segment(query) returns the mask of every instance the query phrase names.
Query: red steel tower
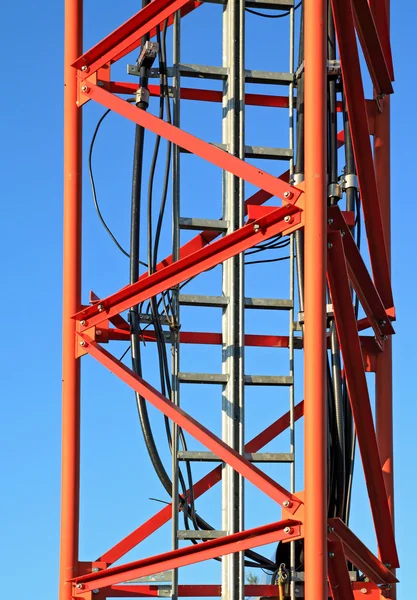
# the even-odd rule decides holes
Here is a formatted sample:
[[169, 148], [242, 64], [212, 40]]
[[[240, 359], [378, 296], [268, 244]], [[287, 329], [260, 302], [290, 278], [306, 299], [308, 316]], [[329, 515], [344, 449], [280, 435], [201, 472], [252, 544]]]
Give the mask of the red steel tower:
[[[314, 600], [395, 597], [398, 561], [394, 532], [392, 409], [392, 337], [395, 313], [390, 274], [390, 97], [394, 77], [390, 47], [388, 0], [304, 0], [295, 6], [293, 0], [144, 0], [142, 9], [89, 50], [82, 49], [83, 1], [65, 0], [65, 129], [62, 490], [60, 600], [121, 597], [217, 597], [236, 600], [249, 596]], [[147, 451], [171, 502], [110, 549], [86, 562], [79, 559], [80, 445], [80, 363], [87, 354], [134, 390]], [[130, 279], [127, 285], [102, 299], [90, 293], [90, 305], [81, 293], [82, 107], [91, 100], [131, 121], [136, 127], [131, 222]], [[285, 17], [290, 66], [286, 72], [249, 70], [245, 64], [248, 42], [246, 20], [265, 16]], [[220, 219], [185, 217], [180, 174], [191, 153], [220, 169], [222, 188], [217, 200]], [[208, 3], [222, 14], [222, 66], [186, 64], [181, 59], [182, 21], [201, 16], [201, 28]], [[142, 198], [145, 133], [159, 141], [167, 140], [168, 160], [162, 187], [161, 217], [155, 226]], [[356, 442], [359, 449], [378, 546], [375, 554], [349, 529], [350, 502]], [[246, 141], [247, 107], [263, 107], [287, 116], [288, 148], [247, 145]], [[222, 399], [220, 435], [179, 406], [189, 384], [207, 385]], [[222, 142], [198, 138], [180, 127], [190, 101], [222, 105]], [[245, 439], [245, 396], [253, 385], [260, 408], [267, 388], [277, 397], [289, 397], [289, 411], [271, 413], [271, 423], [250, 440]], [[172, 521], [172, 550], [121, 565], [121, 558], [167, 522]], [[281, 521], [265, 514], [263, 525], [247, 528], [244, 521], [251, 504], [243, 489], [247, 480], [282, 509]], [[188, 345], [219, 348], [222, 373], [205, 372], [204, 360], [198, 373], [183, 370]], [[221, 581], [189, 585], [180, 578], [183, 566], [221, 558]], [[172, 457], [169, 469], [163, 464], [149, 424], [147, 406], [153, 406], [165, 416]], [[221, 524], [213, 528], [197, 511], [194, 503], [216, 484], [222, 485]], [[248, 352], [272, 349], [287, 355], [274, 363], [281, 372], [265, 375], [248, 372]], [[272, 327], [266, 334], [247, 332], [248, 313], [289, 316], [289, 332]], [[201, 315], [204, 308], [221, 311], [221, 332], [204, 331], [204, 317], [197, 332], [182, 326], [188, 310]], [[149, 383], [141, 365], [142, 341], [157, 350], [162, 373], [159, 390]], [[287, 281], [288, 298], [247, 296], [247, 286], [266, 279]], [[222, 294], [184, 293], [183, 287], [216, 267]], [[296, 490], [295, 427], [303, 418], [304, 486]], [[172, 221], [171, 255], [157, 255], [166, 207], [170, 206]], [[115, 81], [112, 65], [136, 51], [137, 63], [128, 67], [130, 81]], [[289, 452], [261, 452], [288, 430]], [[127, 366], [110, 351], [122, 342], [130, 343], [131, 364]], [[194, 462], [218, 463], [197, 482], [191, 480]], [[245, 582], [247, 567], [268, 572], [266, 583]], [[375, 373], [375, 413], [373, 417], [366, 373]], [[286, 480], [267, 474], [266, 464], [288, 468]], [[140, 260], [140, 232], [147, 229], [148, 254]], [[150, 577], [169, 572], [168, 583], [149, 585]], [[286, 247], [290, 256], [265, 259], [266, 253]], [[274, 558], [264, 558], [261, 548], [270, 543], [277, 548]], [[294, 402], [301, 374], [304, 380], [303, 402]], [[374, 93], [366, 98], [363, 85], [371, 81]], [[286, 171], [277, 177], [277, 161], [286, 162]], [[302, 359], [303, 373], [294, 373], [298, 355]], [[190, 450], [194, 439], [206, 450]], [[195, 193], [207, 185], [200, 178]], [[204, 84], [190, 85], [197, 77]]]

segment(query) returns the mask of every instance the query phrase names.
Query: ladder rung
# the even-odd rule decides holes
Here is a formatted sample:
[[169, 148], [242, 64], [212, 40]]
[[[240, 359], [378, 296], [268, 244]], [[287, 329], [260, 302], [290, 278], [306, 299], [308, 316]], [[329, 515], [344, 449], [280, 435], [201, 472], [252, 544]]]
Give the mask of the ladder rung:
[[[288, 10], [294, 6], [294, 0], [246, 0], [245, 5], [248, 8], [277, 9], [275, 10]], [[226, 0], [201, 0], [204, 2], [215, 4], [226, 4]]]
[[193, 539], [195, 540], [200, 539], [204, 540], [217, 539], [226, 535], [227, 535], [227, 531], [215, 530], [205, 530], [201, 531], [187, 530], [178, 530], [177, 535], [179, 540], [189, 540]]
[[229, 301], [228, 297], [220, 296], [192, 295], [183, 294], [179, 294], [179, 301], [180, 305], [187, 306], [214, 307], [224, 307], [228, 305]]
[[[294, 460], [294, 453], [270, 453], [264, 452], [262, 453], [244, 453], [245, 458], [252, 462], [275, 463], [292, 463]], [[212, 452], [202, 451], [178, 451], [177, 455], [178, 459], [183, 461], [204, 462], [224, 462]]]
[[212, 384], [224, 384], [228, 382], [229, 376], [226, 374], [197, 373], [184, 372], [178, 372], [178, 380], [182, 383]]
[[273, 386], [289, 386], [293, 385], [293, 376], [278, 376], [256, 375], [244, 375], [244, 383], [247, 385]]
[[[260, 146], [245, 146], [245, 158], [274, 160], [290, 160], [293, 156], [293, 152], [291, 149]], [[213, 146], [225, 151], [228, 152], [228, 145], [222, 143], [208, 142]], [[189, 154], [191, 152], [181, 147], [179, 151], [185, 154]]]
[[[224, 384], [228, 382], [229, 376], [226, 374], [198, 373], [182, 372], [178, 372], [178, 380], [182, 383], [213, 384]], [[244, 381], [245, 385], [274, 386], [289, 386], [293, 385], [293, 377], [289, 376], [261, 375], [244, 375]]]
[[223, 220], [208, 219], [194, 218], [180, 217], [179, 221], [179, 225], [181, 229], [186, 230], [203, 230], [226, 231], [228, 228], [228, 222]]
[[258, 159], [279, 160], [290, 160], [293, 156], [293, 152], [291, 149], [283, 148], [278, 148], [259, 146], [245, 146], [245, 157], [248, 158]]
[[293, 308], [293, 300], [281, 299], [259, 298], [245, 298], [245, 308], [250, 309], [278, 310], [287, 310]]
[[[224, 307], [228, 305], [229, 301], [228, 297], [220, 296], [194, 295], [180, 294], [179, 299], [180, 304], [186, 306], [215, 307]], [[275, 310], [288, 310], [293, 308], [293, 301], [286, 299], [254, 298], [245, 298], [245, 309], [252, 309]]]

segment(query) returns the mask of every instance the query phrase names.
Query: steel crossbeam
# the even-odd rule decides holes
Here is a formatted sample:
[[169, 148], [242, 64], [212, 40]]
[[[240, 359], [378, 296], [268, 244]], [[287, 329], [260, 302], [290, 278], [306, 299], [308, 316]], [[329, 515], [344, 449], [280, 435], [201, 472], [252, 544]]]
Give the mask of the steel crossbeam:
[[166, 570], [193, 564], [217, 557], [245, 550], [281, 540], [288, 540], [301, 534], [300, 522], [289, 519], [211, 540], [204, 543], [175, 550], [148, 558], [78, 577], [72, 580], [75, 585], [75, 591], [77, 595], [90, 591], [129, 581], [136, 578], [154, 574]]

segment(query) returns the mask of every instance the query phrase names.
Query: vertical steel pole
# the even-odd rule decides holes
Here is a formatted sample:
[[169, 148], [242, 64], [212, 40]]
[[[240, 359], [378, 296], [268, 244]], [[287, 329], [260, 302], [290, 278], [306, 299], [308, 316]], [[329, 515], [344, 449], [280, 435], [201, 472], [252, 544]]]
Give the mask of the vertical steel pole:
[[[223, 344], [222, 371], [229, 376], [223, 390], [222, 407], [222, 424], [224, 441], [237, 451], [243, 454], [244, 384], [244, 309], [243, 255], [239, 255], [225, 262], [223, 266], [223, 294], [230, 299], [223, 313], [222, 324]], [[245, 89], [244, 68], [244, 0], [228, 0], [223, 13], [223, 65], [229, 68], [228, 77], [224, 85], [223, 108], [223, 142], [227, 144], [229, 153], [244, 159], [244, 93]], [[243, 529], [244, 513], [243, 478], [227, 464], [223, 470], [222, 513], [222, 528], [232, 534]], [[229, 173], [224, 173], [223, 184], [223, 219], [229, 223], [228, 233], [242, 227], [244, 219], [244, 188], [243, 181]], [[222, 600], [244, 600], [244, 557], [242, 552], [226, 556], [222, 560]]]
[[81, 305], [81, 131], [82, 123], [81, 110], [77, 108], [77, 80], [76, 71], [70, 65], [82, 52], [82, 0], [66, 0], [65, 5], [64, 125], [64, 245], [63, 300], [63, 369], [62, 400], [62, 465], [61, 510], [60, 579], [59, 600], [71, 600], [72, 585], [66, 582], [76, 574], [78, 562], [79, 499], [80, 437], [80, 363], [75, 357], [75, 330], [72, 315], [80, 309]]
[[[172, 179], [172, 218], [173, 240], [173, 260], [177, 261], [180, 256], [180, 229], [179, 225], [180, 213], [180, 150], [179, 146], [173, 146]], [[172, 550], [178, 549], [179, 509], [179, 487], [178, 483], [179, 471], [178, 459], [179, 439], [179, 429], [177, 424], [173, 422], [172, 427]], [[180, 73], [179, 69], [180, 57], [181, 16], [178, 11], [174, 16], [173, 33], [173, 67], [174, 71], [173, 82], [173, 124], [180, 128]], [[178, 376], [180, 365], [179, 326], [173, 333], [174, 337], [172, 345], [172, 403], [180, 405], [180, 384]], [[179, 286], [172, 293], [172, 302], [177, 325], [180, 325]], [[171, 599], [178, 600], [178, 569], [172, 570]]]
[[[394, 475], [393, 452], [393, 401], [392, 378], [392, 338], [390, 337], [385, 341], [384, 351], [378, 355], [376, 369], [376, 427], [378, 446], [381, 459], [392, 522], [394, 523]], [[377, 112], [375, 120], [374, 149], [374, 159], [380, 206], [388, 263], [391, 268], [391, 204], [390, 193], [391, 175], [390, 152], [390, 97], [385, 97], [382, 102], [382, 112]], [[370, 4], [373, 11], [376, 26], [379, 27], [379, 19], [384, 18], [380, 3], [375, 0], [371, 0]], [[386, 0], [386, 10], [389, 21], [390, 1]], [[396, 598], [396, 591], [395, 586], [391, 591], [391, 597]]]
[[305, 372], [305, 600], [328, 600], [327, 578], [327, 431], [325, 358], [326, 349], [326, 216], [327, 212], [326, 147], [326, 83], [327, 73], [326, 50], [327, 28], [327, 2], [323, 0], [304, 0], [305, 18], [305, 175], [306, 197], [305, 250], [305, 309], [304, 350]]

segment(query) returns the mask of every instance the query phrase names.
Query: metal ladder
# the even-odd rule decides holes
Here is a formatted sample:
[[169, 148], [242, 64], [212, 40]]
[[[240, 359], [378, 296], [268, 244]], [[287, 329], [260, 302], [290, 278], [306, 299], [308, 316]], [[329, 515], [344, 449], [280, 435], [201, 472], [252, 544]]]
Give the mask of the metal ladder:
[[[172, 386], [173, 402], [180, 404], [181, 387], [188, 384], [222, 385], [222, 440], [255, 463], [288, 463], [290, 467], [290, 491], [295, 492], [294, 377], [294, 352], [296, 340], [294, 336], [294, 240], [292, 235], [290, 240], [289, 299], [265, 298], [246, 298], [244, 292], [244, 258], [241, 254], [222, 264], [222, 296], [186, 294], [177, 289], [173, 291], [173, 303], [180, 324], [180, 307], [210, 307], [222, 309], [222, 373], [188, 372], [182, 368], [178, 330], [172, 345]], [[289, 18], [290, 61], [288, 73], [247, 70], [244, 65], [244, 36], [245, 0], [208, 0], [223, 7], [223, 65], [219, 67], [181, 63], [181, 19], [176, 14], [173, 27], [173, 67], [168, 69], [168, 76], [172, 78], [173, 124], [180, 127], [181, 115], [180, 91], [182, 78], [196, 78], [223, 81], [223, 116], [222, 143], [215, 145], [240, 158], [259, 158], [289, 162], [290, 176], [293, 175], [294, 136], [293, 132], [294, 90], [294, 16], [292, 0], [256, 0], [246, 3], [246, 7], [291, 9]], [[290, 431], [290, 447], [287, 453], [258, 452], [250, 454], [244, 453], [244, 391], [246, 386], [283, 386], [289, 389]], [[244, 333], [245, 311], [252, 309], [289, 312], [289, 369], [287, 374], [268, 375], [249, 374], [244, 371]], [[178, 473], [180, 463], [185, 460], [192, 461], [221, 462], [212, 452], [180, 450], [177, 425], [173, 424], [172, 476], [173, 480], [172, 545], [175, 550], [180, 540], [205, 540], [236, 532], [244, 528], [243, 478], [226, 464], [222, 477], [222, 529], [214, 531], [187, 531], [179, 528], [178, 496], [179, 492]], [[290, 127], [289, 148], [279, 148], [248, 146], [244, 143], [244, 117], [245, 83], [288, 86]], [[178, 260], [181, 243], [181, 232], [186, 230], [217, 231], [227, 235], [244, 224], [244, 183], [228, 173], [223, 173], [223, 214], [220, 220], [195, 218], [182, 215], [180, 199], [180, 165], [182, 149], [174, 146], [173, 153], [173, 259]], [[244, 600], [244, 573], [243, 554], [222, 557], [222, 598], [229, 600]], [[173, 570], [171, 596], [176, 599], [178, 592], [178, 572]], [[295, 550], [292, 542], [290, 570], [295, 566]], [[291, 582], [291, 598], [295, 598], [295, 586]]]

